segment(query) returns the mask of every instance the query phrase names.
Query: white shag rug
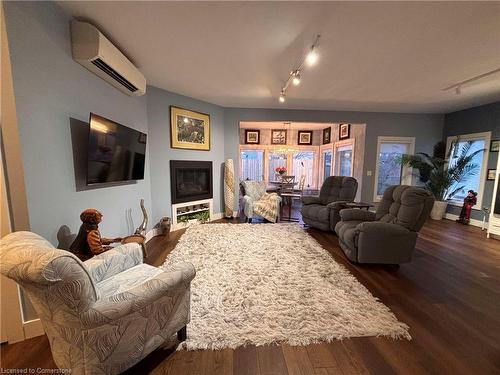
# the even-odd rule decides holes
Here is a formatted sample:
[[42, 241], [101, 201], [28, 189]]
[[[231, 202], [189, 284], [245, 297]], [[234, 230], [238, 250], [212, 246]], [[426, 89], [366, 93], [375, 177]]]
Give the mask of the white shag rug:
[[191, 321], [188, 326], [188, 337], [183, 346], [189, 350], [234, 348], [248, 344], [259, 345], [278, 343], [301, 345], [358, 336], [382, 336], [411, 339], [407, 325], [398, 321], [393, 313], [377, 299], [307, 233], [297, 224], [208, 224], [189, 227], [180, 239], [176, 247], [167, 258], [163, 267], [167, 269], [178, 262], [190, 262], [195, 266], [197, 274], [191, 285]]

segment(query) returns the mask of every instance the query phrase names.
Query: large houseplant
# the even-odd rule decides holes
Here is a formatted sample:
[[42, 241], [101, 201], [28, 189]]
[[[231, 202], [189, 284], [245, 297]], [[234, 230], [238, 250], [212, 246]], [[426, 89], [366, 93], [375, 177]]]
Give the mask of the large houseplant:
[[418, 174], [420, 181], [424, 184], [425, 188], [431, 192], [436, 199], [431, 214], [431, 218], [437, 220], [442, 220], [447, 207], [447, 200], [452, 199], [457, 193], [464, 190], [467, 179], [478, 172], [479, 166], [472, 161], [476, 155], [485, 150], [479, 150], [469, 153], [469, 152], [474, 141], [461, 142], [457, 139], [451, 143], [450, 148], [446, 151], [446, 144], [442, 141], [437, 143], [434, 147], [432, 156], [426, 153], [421, 152], [414, 155], [403, 155], [402, 160], [402, 164], [413, 168]]

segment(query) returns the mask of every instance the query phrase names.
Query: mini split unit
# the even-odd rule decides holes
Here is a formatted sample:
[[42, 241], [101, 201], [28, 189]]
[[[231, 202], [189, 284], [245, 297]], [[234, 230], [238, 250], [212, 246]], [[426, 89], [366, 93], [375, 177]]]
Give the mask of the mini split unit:
[[109, 41], [96, 27], [89, 23], [73, 20], [71, 24], [72, 51], [73, 59], [98, 76], [110, 84], [124, 93], [131, 96], [140, 96], [145, 94], [146, 90], [146, 80], [143, 75], [122, 52]]

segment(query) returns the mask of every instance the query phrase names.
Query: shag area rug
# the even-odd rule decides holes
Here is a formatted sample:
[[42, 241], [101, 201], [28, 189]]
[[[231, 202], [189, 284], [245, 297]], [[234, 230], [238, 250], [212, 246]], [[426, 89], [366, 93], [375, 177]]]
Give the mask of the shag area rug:
[[275, 343], [284, 343], [296, 346], [357, 336], [385, 336], [410, 339], [407, 325], [398, 321], [393, 313], [379, 301], [324, 249], [298, 224], [209, 224], [189, 227], [163, 265], [166, 270], [177, 262], [190, 262], [195, 266], [197, 274], [191, 285], [191, 321], [188, 327], [188, 337], [183, 346], [189, 350], [234, 348], [248, 344], [259, 345]]

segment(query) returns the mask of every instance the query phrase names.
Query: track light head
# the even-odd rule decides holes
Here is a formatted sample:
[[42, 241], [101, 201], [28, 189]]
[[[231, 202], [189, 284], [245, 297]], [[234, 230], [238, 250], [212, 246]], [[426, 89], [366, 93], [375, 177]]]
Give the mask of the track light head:
[[284, 92], [281, 92], [280, 96], [279, 97], [279, 101], [280, 103], [284, 103], [286, 100], [286, 98]]
[[313, 47], [306, 57], [306, 62], [308, 66], [312, 66], [316, 64], [319, 57], [317, 53]]
[[301, 80], [300, 72], [297, 70], [291, 75], [293, 75], [292, 82], [294, 86], [296, 86], [300, 84]]

